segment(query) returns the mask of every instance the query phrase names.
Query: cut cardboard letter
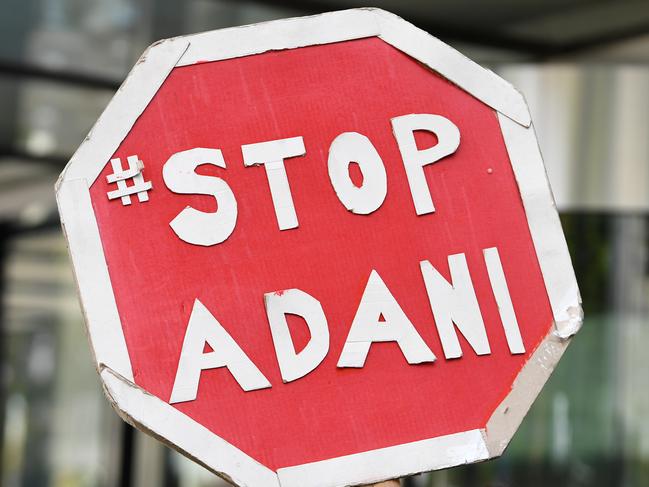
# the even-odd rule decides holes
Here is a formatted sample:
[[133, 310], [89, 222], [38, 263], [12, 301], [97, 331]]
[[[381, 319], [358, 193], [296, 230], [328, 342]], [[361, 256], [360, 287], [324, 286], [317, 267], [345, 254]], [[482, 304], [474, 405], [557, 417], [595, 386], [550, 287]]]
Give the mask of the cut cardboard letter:
[[280, 230], [284, 230], [298, 227], [298, 221], [284, 164], [284, 159], [300, 156], [303, 156], [306, 152], [302, 136], [246, 145], [241, 146], [245, 166], [264, 165], [278, 224]]
[[[200, 377], [203, 370], [226, 367], [244, 391], [249, 391], [271, 387], [270, 383], [217, 320], [200, 301], [196, 298], [191, 314], [184, 339], [177, 371], [169, 404], [196, 400]], [[204, 352], [206, 343], [213, 351]]]
[[229, 237], [235, 228], [237, 217], [237, 205], [235, 197], [228, 184], [220, 178], [212, 176], [200, 175], [194, 172], [197, 166], [204, 164], [211, 164], [224, 169], [226, 165], [220, 150], [207, 148], [195, 148], [173, 154], [163, 166], [163, 179], [168, 189], [176, 193], [185, 194], [200, 194], [211, 195], [217, 200], [217, 210], [213, 212], [200, 211], [188, 206], [179, 213], [169, 224], [179, 238], [186, 242], [197, 245], [209, 246], [221, 243]]
[[[298, 289], [291, 289], [282, 291], [265, 294], [264, 299], [274, 345], [282, 377], [284, 383], [291, 382], [304, 376], [313, 370], [322, 362], [329, 350], [329, 333], [327, 321], [320, 302], [310, 295]], [[311, 337], [305, 348], [301, 352], [296, 353], [286, 318], [287, 313], [302, 317], [307, 324]]]
[[[456, 125], [446, 118], [439, 115], [429, 114], [410, 114], [391, 119], [394, 134], [401, 154], [417, 215], [435, 212], [434, 206], [423, 168], [426, 165], [434, 163], [456, 151], [460, 141], [460, 132]], [[422, 150], [418, 150], [414, 134], [415, 131], [426, 131], [431, 132], [437, 137], [438, 141], [436, 145], [430, 148]]]
[[[337, 365], [339, 367], [363, 367], [372, 343], [377, 342], [396, 342], [399, 346], [408, 363], [413, 364], [435, 361], [436, 357], [426, 344], [397, 302], [377, 272], [372, 270]], [[381, 316], [386, 321], [381, 321]]]
[[427, 261], [421, 261], [420, 266], [426, 289], [446, 359], [458, 358], [463, 355], [455, 329], [455, 325], [467, 340], [477, 355], [485, 355], [491, 353], [486, 331], [464, 254], [457, 254], [448, 256], [448, 261], [451, 275], [452, 285]]
[[[370, 214], [379, 208], [387, 196], [387, 177], [385, 168], [380, 156], [369, 139], [361, 134], [353, 132], [345, 132], [336, 137], [329, 148], [328, 167], [329, 176], [333, 187], [341, 203], [350, 211], [357, 214]], [[349, 174], [349, 165], [352, 161], [358, 164], [363, 176], [362, 186], [358, 187], [351, 181]]]
[[490, 281], [494, 294], [503, 326], [510, 351], [513, 354], [521, 354], [525, 353], [525, 349], [509, 291], [498, 251], [496, 247], [492, 247], [483, 250], [484, 257]]

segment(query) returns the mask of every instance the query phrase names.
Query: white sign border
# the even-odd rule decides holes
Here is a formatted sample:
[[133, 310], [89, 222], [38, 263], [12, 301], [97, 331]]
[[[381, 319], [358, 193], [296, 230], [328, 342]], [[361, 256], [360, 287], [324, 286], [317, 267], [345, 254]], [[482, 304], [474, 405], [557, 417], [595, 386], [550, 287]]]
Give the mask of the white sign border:
[[[166, 442], [214, 472], [239, 486], [264, 487], [331, 487], [366, 484], [401, 476], [484, 460], [501, 454], [571, 339], [582, 324], [581, 301], [569, 255], [524, 98], [511, 85], [432, 36], [387, 11], [363, 8], [226, 29], [161, 41], [151, 46], [144, 54], [66, 167], [57, 183], [57, 201], [74, 268], [90, 341], [107, 396], [120, 415], [129, 422]], [[173, 68], [200, 62], [222, 60], [277, 50], [338, 42], [367, 37], [378, 37], [440, 74], [498, 112], [499, 121], [518, 185], [555, 320], [554, 326], [518, 375], [510, 393], [492, 415], [485, 428], [331, 459], [272, 471], [166, 403], [135, 385], [96, 221], [89, 195], [89, 189]]]

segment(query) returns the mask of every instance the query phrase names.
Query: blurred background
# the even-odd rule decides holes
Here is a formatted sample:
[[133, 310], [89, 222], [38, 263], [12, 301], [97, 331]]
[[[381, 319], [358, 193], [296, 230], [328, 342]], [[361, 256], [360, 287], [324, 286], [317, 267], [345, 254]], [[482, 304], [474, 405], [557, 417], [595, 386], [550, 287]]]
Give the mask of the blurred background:
[[585, 302], [586, 324], [533, 407], [502, 459], [403, 480], [408, 487], [494, 487], [545, 486], [649, 487], [649, 64], [649, 2], [645, 0], [376, 0], [370, 4], [340, 0], [308, 1], [144, 0], [0, 0], [0, 381], [0, 482], [2, 486], [211, 487], [226, 485], [206, 471], [121, 422], [104, 399], [90, 354], [53, 196], [53, 182], [145, 47], [160, 38], [273, 19], [365, 5], [387, 8], [442, 39], [515, 84], [528, 98]]

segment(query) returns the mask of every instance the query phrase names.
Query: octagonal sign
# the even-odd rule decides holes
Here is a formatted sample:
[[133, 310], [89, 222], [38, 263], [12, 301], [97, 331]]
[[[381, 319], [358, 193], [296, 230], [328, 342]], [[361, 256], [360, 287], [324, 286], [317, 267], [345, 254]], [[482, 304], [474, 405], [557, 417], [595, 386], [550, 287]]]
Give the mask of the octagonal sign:
[[579, 293], [525, 101], [509, 84], [424, 32], [385, 11], [359, 9], [198, 34], [158, 42], [144, 54], [63, 173], [57, 186], [57, 196], [92, 346], [106, 394], [122, 417], [237, 485], [294, 487], [358, 485], [487, 459], [500, 455], [582, 321]]

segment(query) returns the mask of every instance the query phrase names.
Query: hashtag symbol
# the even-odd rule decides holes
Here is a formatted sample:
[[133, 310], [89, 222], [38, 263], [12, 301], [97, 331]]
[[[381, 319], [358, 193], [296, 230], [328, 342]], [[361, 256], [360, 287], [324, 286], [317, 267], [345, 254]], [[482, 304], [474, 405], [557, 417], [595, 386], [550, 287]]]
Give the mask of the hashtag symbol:
[[[128, 166], [126, 170], [123, 169], [121, 159], [117, 158], [111, 160], [111, 165], [114, 173], [107, 176], [107, 180], [109, 184], [117, 183], [117, 189], [107, 193], [109, 200], [120, 198], [123, 205], [131, 205], [131, 200], [130, 196], [136, 194], [140, 202], [148, 201], [148, 191], [152, 189], [152, 185], [150, 181], [144, 181], [143, 174], [144, 165], [137, 155], [127, 156]], [[129, 187], [126, 183], [127, 180], [132, 180], [133, 184]]]

